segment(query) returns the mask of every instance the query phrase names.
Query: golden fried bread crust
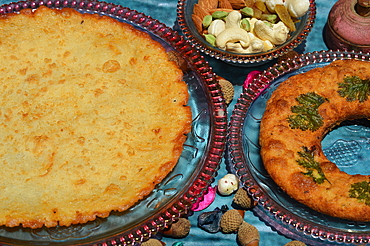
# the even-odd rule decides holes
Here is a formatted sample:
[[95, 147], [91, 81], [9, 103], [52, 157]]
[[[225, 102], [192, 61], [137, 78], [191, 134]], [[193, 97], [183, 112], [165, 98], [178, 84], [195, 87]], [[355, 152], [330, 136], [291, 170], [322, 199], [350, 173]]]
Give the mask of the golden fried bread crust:
[[[370, 79], [370, 63], [353, 60], [339, 60], [321, 68], [316, 68], [305, 73], [292, 76], [279, 86], [268, 101], [266, 110], [261, 123], [260, 134], [261, 156], [266, 169], [273, 179], [285, 192], [298, 201], [317, 211], [336, 217], [358, 221], [370, 221], [370, 206], [348, 194], [352, 184], [362, 182], [369, 183], [370, 176], [364, 175], [350, 175], [342, 171], [325, 157], [321, 147], [321, 141], [325, 135], [334, 126], [347, 119], [370, 117], [370, 99], [363, 102], [355, 101], [349, 101], [338, 94], [338, 85], [346, 77], [358, 76], [362, 79]], [[323, 125], [315, 131], [296, 129], [291, 128], [287, 119], [292, 114], [291, 107], [298, 104], [296, 99], [299, 95], [312, 92], [329, 99], [319, 106], [318, 111], [323, 118]], [[320, 184], [307, 174], [307, 169], [297, 163], [300, 158], [298, 152], [302, 152], [303, 145], [312, 151], [314, 156], [314, 160], [319, 163], [321, 169], [326, 176], [326, 180]]]
[[155, 186], [171, 171], [176, 164], [191, 126], [191, 109], [186, 105], [188, 98], [187, 85], [182, 80], [182, 72], [175, 63], [169, 61], [165, 49], [146, 34], [135, 29], [130, 25], [119, 22], [111, 18], [88, 14], [81, 14], [72, 9], [54, 10], [41, 6], [37, 11], [24, 10], [19, 14], [10, 14], [0, 18], [0, 61], [0, 164], [1, 168], [0, 191], [0, 225], [37, 228], [43, 226], [69, 225], [94, 220], [96, 216], [107, 217], [111, 211], [124, 211], [151, 192]]

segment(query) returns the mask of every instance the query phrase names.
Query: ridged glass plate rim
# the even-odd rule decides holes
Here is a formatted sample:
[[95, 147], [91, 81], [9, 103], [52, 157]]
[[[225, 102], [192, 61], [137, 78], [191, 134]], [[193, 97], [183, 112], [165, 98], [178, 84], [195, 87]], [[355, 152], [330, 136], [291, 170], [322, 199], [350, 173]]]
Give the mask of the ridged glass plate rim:
[[[77, 245], [138, 245], [145, 241], [165, 228], [168, 227], [182, 216], [187, 214], [192, 206], [200, 196], [202, 196], [216, 175], [224, 152], [226, 143], [227, 123], [226, 103], [223, 97], [220, 85], [215, 74], [198, 50], [194, 49], [183, 37], [171, 28], [147, 15], [123, 6], [111, 3], [100, 1], [76, 0], [38, 0], [34, 1], [25, 1], [13, 2], [6, 4], [0, 5], [0, 15], [11, 13], [16, 13], [23, 9], [27, 8], [36, 9], [41, 6], [46, 6], [52, 8], [72, 8], [81, 11], [109, 16], [141, 28], [171, 46], [187, 63], [191, 70], [195, 72], [201, 81], [208, 94], [208, 106], [212, 111], [210, 114], [211, 119], [210, 134], [206, 152], [192, 182], [186, 190], [182, 190], [177, 196], [160, 211], [156, 215], [149, 218], [138, 226], [121, 232], [115, 235], [110, 235], [93, 242], [79, 243]], [[70, 245], [67, 240], [60, 245]]]
[[231, 170], [238, 176], [242, 184], [247, 190], [250, 195], [258, 202], [257, 206], [253, 208], [253, 213], [257, 215], [258, 217], [275, 231], [289, 238], [299, 240], [308, 244], [317, 246], [322, 245], [335, 245], [339, 244], [352, 245], [365, 244], [370, 243], [370, 235], [363, 233], [354, 233], [349, 230], [330, 230], [330, 228], [325, 228], [297, 216], [273, 200], [263, 189], [253, 176], [249, 161], [244, 152], [243, 141], [243, 129], [246, 116], [251, 105], [265, 89], [278, 78], [310, 65], [324, 63], [329, 63], [336, 60], [351, 59], [366, 61], [370, 61], [370, 53], [364, 53], [353, 51], [327, 50], [308, 53], [280, 62], [265, 70], [254, 79], [251, 83], [244, 87], [242, 92], [237, 101], [230, 117], [227, 140], [227, 160]]
[[177, 21], [180, 28], [186, 39], [197, 49], [209, 56], [227, 63], [239, 66], [248, 66], [253, 65], [253, 66], [267, 62], [285, 54], [299, 46], [307, 37], [314, 25], [316, 14], [316, 5], [315, 0], [310, 0], [310, 6], [308, 11], [305, 16], [301, 17], [301, 18], [306, 20], [301, 29], [294, 32], [288, 40], [283, 44], [276, 48], [264, 53], [240, 54], [226, 51], [210, 46], [197, 32], [188, 9], [192, 7], [189, 0], [179, 0], [177, 7]]

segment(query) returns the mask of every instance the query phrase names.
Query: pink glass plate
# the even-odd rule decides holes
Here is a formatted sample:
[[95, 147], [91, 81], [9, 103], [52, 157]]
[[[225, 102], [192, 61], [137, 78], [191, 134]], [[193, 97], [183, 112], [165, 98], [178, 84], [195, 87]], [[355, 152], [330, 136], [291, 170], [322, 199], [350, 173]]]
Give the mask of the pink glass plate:
[[[243, 185], [259, 204], [252, 210], [257, 216], [274, 230], [289, 238], [302, 241], [308, 245], [318, 246], [323, 245], [357, 245], [370, 243], [370, 223], [351, 221], [334, 218], [317, 212], [299, 203], [291, 198], [276, 185], [264, 168], [259, 152], [259, 125], [265, 109], [266, 103], [275, 89], [284, 81], [291, 76], [305, 72], [317, 67], [325, 66], [338, 59], [353, 59], [370, 61], [370, 54], [352, 52], [332, 51], [323, 51], [305, 54], [277, 64], [267, 69], [245, 88], [239, 98], [231, 116], [228, 132], [228, 163], [231, 169], [240, 179]], [[326, 154], [330, 158], [338, 158], [346, 160], [344, 165], [348, 165], [348, 160], [354, 162], [356, 157], [360, 162], [362, 160], [352, 154], [358, 154], [360, 146], [360, 139], [367, 141], [361, 135], [353, 141], [344, 141], [344, 139], [334, 140], [334, 144], [328, 146]], [[365, 127], [359, 128], [352, 126], [346, 129], [347, 135], [366, 134], [370, 131], [365, 129]], [[363, 161], [368, 168], [368, 158]], [[327, 142], [331, 141], [328, 137], [324, 137]], [[343, 149], [349, 153], [343, 153]], [[364, 142], [364, 147], [368, 144]]]
[[262, 53], [242, 54], [225, 51], [209, 45], [197, 30], [191, 18], [194, 4], [198, 2], [198, 0], [178, 0], [177, 17], [178, 24], [185, 37], [187, 38], [194, 47], [209, 56], [233, 65], [244, 66], [254, 66], [263, 64], [285, 54], [299, 46], [307, 37], [313, 26], [316, 14], [316, 5], [314, 0], [310, 0], [310, 5], [309, 10], [300, 20], [296, 25], [297, 30], [292, 33], [290, 37], [286, 42], [272, 50]]
[[192, 110], [193, 119], [191, 131], [184, 146], [182, 154], [175, 168], [155, 189], [150, 195], [125, 212], [112, 212], [110, 216], [104, 219], [100, 218], [88, 223], [66, 227], [61, 227], [34, 229], [0, 227], [0, 245], [7, 245], [137, 245], [146, 240], [188, 213], [192, 205], [206, 191], [216, 174], [225, 148], [227, 124], [226, 111], [226, 105], [216, 77], [212, 70], [197, 50], [193, 49], [179, 34], [160, 22], [146, 15], [122, 6], [104, 2], [79, 0], [43, 0], [39, 1], [23, 1], [0, 6], [0, 15], [8, 13], [18, 13], [21, 9], [30, 8], [35, 9], [42, 5], [52, 8], [72, 8], [84, 13], [105, 15], [129, 24], [138, 29], [149, 34], [152, 38], [162, 44], [168, 52], [174, 52], [185, 60], [183, 68], [184, 75], [183, 79], [187, 83], [190, 96], [188, 103]]

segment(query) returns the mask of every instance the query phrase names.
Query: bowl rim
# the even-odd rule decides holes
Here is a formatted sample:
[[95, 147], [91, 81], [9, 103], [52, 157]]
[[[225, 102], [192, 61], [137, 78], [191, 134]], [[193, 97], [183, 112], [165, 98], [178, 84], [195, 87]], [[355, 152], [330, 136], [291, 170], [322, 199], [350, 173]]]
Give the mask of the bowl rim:
[[309, 0], [310, 3], [308, 12], [300, 19], [304, 17], [307, 19], [301, 31], [297, 31], [283, 44], [262, 54], [258, 53], [242, 54], [222, 50], [216, 47], [211, 46], [203, 39], [199, 33], [193, 34], [196, 30], [195, 26], [193, 22], [186, 13], [187, 9], [191, 7], [188, 0], [179, 0], [177, 7], [177, 22], [181, 31], [187, 40], [197, 49], [209, 56], [228, 63], [241, 65], [245, 65], [269, 61], [279, 57], [295, 49], [305, 40], [312, 29], [315, 22], [316, 14], [316, 5], [315, 0]]

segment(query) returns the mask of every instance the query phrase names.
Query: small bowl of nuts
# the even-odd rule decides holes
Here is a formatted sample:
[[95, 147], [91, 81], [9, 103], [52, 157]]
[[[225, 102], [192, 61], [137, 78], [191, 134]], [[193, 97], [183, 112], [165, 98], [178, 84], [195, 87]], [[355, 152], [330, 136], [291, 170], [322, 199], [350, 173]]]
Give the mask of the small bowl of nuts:
[[178, 0], [177, 19], [179, 27], [185, 37], [192, 45], [205, 54], [230, 64], [240, 66], [257, 66], [284, 55], [298, 47], [307, 37], [313, 26], [316, 14], [316, 7], [315, 0]]

